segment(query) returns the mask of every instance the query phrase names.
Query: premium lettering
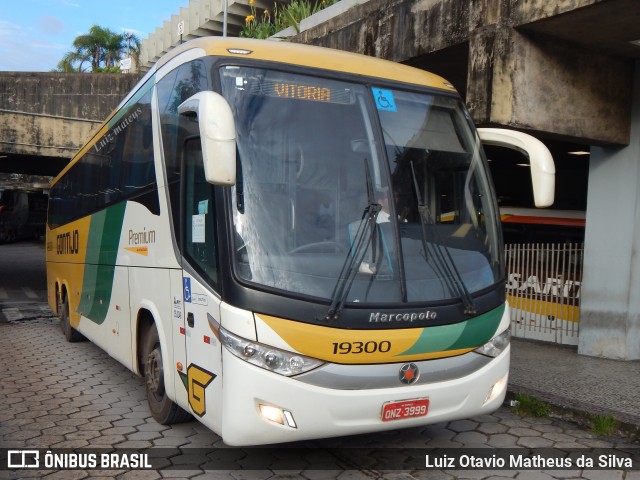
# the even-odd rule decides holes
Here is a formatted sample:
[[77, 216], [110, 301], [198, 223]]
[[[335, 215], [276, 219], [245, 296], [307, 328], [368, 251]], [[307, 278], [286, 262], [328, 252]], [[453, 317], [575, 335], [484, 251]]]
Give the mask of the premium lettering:
[[129, 245], [145, 245], [155, 243], [156, 239], [156, 234], [155, 230], [146, 231], [144, 227], [143, 231], [137, 232], [132, 231], [134, 230], [129, 230]]

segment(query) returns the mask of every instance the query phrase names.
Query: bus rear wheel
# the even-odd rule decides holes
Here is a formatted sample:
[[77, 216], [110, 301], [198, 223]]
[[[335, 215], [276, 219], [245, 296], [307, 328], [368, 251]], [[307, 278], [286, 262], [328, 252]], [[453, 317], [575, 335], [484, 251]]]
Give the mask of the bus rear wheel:
[[157, 422], [163, 425], [168, 425], [176, 423], [181, 423], [191, 419], [191, 415], [176, 404], [168, 397], [165, 390], [164, 377], [164, 370], [161, 346], [156, 326], [152, 325], [145, 339], [144, 358], [144, 375], [148, 404], [153, 417]]
[[84, 340], [85, 338], [82, 334], [72, 327], [70, 323], [69, 306], [69, 302], [67, 297], [65, 297], [59, 309], [60, 315], [60, 326], [65, 338], [69, 342], [78, 342]]

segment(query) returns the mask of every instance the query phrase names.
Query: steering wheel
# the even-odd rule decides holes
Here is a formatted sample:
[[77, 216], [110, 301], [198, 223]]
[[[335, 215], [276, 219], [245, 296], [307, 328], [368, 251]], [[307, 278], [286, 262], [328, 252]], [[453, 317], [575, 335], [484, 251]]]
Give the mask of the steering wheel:
[[299, 246], [291, 250], [289, 253], [292, 254], [304, 253], [310, 251], [316, 251], [316, 253], [346, 253], [346, 248], [338, 242], [332, 241], [323, 241], [319, 242], [315, 242]]

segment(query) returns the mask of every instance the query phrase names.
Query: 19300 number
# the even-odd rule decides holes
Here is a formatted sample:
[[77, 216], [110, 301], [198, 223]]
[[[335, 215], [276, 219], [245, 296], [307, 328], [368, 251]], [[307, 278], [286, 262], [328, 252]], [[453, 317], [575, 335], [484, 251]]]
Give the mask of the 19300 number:
[[374, 341], [362, 342], [357, 341], [355, 342], [347, 342], [333, 343], [333, 354], [361, 354], [365, 353], [369, 354], [374, 353], [386, 353], [390, 351], [391, 347], [391, 342], [385, 341], [378, 342]]

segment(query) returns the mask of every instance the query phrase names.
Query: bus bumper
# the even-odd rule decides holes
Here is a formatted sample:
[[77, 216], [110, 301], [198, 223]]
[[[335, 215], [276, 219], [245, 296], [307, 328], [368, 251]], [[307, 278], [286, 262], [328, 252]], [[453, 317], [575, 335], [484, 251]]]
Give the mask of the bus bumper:
[[[226, 444], [235, 446], [268, 444], [357, 434], [413, 427], [455, 420], [492, 412], [499, 408], [504, 401], [510, 361], [510, 345], [497, 357], [481, 368], [461, 378], [423, 385], [388, 388], [355, 390], [338, 390], [310, 385], [294, 379], [271, 373], [242, 361], [223, 348], [223, 413], [221, 435]], [[429, 398], [428, 412], [426, 416], [388, 421], [382, 421], [382, 411], [384, 403]], [[272, 412], [283, 412], [283, 424], [265, 418], [263, 405], [269, 407]]]

